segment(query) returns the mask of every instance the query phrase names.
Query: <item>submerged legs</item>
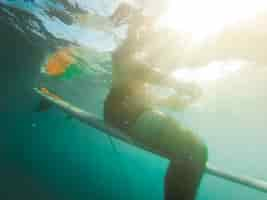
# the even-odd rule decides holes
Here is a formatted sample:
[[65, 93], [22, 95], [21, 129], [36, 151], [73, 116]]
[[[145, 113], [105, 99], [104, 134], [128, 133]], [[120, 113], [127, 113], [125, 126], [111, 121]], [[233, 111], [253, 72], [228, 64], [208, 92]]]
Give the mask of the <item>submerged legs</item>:
[[167, 170], [166, 177], [165, 175], [164, 197], [165, 200], [194, 200], [196, 196], [197, 191], [203, 172], [203, 168], [198, 167], [194, 166], [194, 165], [191, 161], [187, 160], [188, 161], [183, 161], [179, 162], [171, 161]]
[[157, 150], [165, 154], [171, 160], [165, 178], [165, 187], [164, 185], [165, 200], [194, 200], [196, 195], [199, 184], [203, 173], [205, 169], [208, 155], [207, 147], [201, 139], [189, 129], [184, 128], [173, 118], [156, 111], [150, 111], [152, 112], [147, 112], [140, 116], [134, 125], [131, 129], [133, 137], [138, 141], [153, 149]]

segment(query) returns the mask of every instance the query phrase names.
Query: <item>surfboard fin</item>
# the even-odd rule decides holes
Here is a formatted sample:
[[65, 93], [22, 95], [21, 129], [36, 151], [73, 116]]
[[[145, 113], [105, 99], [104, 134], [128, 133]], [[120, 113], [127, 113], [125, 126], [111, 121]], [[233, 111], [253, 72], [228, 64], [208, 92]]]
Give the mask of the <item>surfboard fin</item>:
[[34, 108], [34, 112], [43, 112], [47, 111], [53, 107], [53, 104], [45, 99], [42, 98], [39, 102], [35, 109]]
[[[53, 106], [54, 108], [54, 104], [44, 98], [42, 98], [39, 102], [35, 109], [33, 110], [36, 112], [45, 112], [52, 108]], [[65, 119], [68, 120], [70, 120], [74, 118], [71, 115], [67, 114], [66, 113]], [[51, 95], [53, 94], [49, 92], [48, 89], [44, 88], [46, 89], [43, 89], [43, 93], [44, 92]], [[60, 98], [55, 95], [53, 96], [58, 98]]]

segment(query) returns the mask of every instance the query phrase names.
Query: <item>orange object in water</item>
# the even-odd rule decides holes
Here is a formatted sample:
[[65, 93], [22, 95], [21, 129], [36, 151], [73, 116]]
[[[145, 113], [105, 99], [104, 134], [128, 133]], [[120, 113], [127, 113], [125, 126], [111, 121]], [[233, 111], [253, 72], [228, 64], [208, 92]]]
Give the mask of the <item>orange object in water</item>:
[[50, 57], [47, 63], [46, 68], [46, 73], [49, 75], [53, 76], [57, 76], [63, 74], [66, 70], [70, 64], [72, 64], [74, 60], [71, 54], [71, 50], [68, 48], [64, 48], [58, 51]]

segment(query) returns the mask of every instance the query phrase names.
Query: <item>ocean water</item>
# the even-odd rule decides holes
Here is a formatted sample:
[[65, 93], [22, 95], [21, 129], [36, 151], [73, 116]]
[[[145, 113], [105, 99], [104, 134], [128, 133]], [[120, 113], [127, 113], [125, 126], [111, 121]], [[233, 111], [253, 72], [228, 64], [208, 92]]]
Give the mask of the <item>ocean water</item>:
[[[39, 1], [34, 4], [26, 4], [22, 1], [8, 1], [0, 0], [0, 87], [1, 91], [0, 102], [0, 153], [1, 157], [0, 168], [0, 198], [4, 200], [27, 199], [89, 199], [95, 200], [118, 199], [138, 200], [149, 199], [158, 200], [163, 199], [163, 182], [169, 160], [109, 137], [102, 132], [95, 129], [74, 119], [70, 119], [63, 113], [55, 108], [45, 112], [39, 113], [34, 111], [40, 99], [31, 88], [43, 86], [50, 88], [68, 100], [84, 109], [102, 117], [103, 101], [110, 85], [110, 74], [104, 66], [89, 67], [84, 75], [70, 80], [51, 78], [42, 73], [41, 69], [48, 56], [60, 46], [75, 45], [81, 46], [85, 44], [86, 48], [101, 50], [101, 56], [114, 48], [114, 38], [104, 32], [92, 30], [86, 30], [76, 25], [67, 25], [73, 16], [66, 9], [66, 1], [58, 1], [61, 3]], [[204, 88], [204, 96], [199, 105], [191, 107], [179, 113], [172, 113], [180, 123], [201, 135], [209, 147], [209, 162], [227, 171], [242, 175], [256, 177], [267, 181], [266, 141], [267, 85], [267, 71], [263, 66], [255, 69], [248, 69], [228, 76], [209, 85]], [[267, 200], [267, 194], [205, 174], [202, 180], [197, 196], [197, 200], [223, 200], [227, 199], [258, 200]], [[85, 8], [92, 7], [100, 12], [102, 7], [95, 0]], [[61, 14], [51, 14], [53, 8], [62, 9]], [[45, 12], [45, 8], [51, 12]], [[108, 9], [104, 13], [110, 13]]]

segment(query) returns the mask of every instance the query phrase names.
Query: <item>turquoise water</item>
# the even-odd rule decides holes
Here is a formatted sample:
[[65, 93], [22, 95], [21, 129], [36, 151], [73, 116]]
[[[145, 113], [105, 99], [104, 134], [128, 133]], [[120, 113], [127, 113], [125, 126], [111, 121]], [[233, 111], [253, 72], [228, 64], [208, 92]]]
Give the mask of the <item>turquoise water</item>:
[[[39, 72], [43, 62], [49, 52], [53, 51], [53, 47], [40, 42], [41, 47], [31, 43], [16, 29], [9, 25], [5, 24], [2, 17], [0, 31], [1, 35], [0, 42], [1, 89], [2, 93], [0, 102], [1, 142], [1, 181], [0, 194], [2, 199], [91, 199], [95, 200], [116, 199], [156, 199], [163, 199], [163, 181], [168, 161], [155, 155], [113, 139], [113, 146], [107, 135], [75, 120], [66, 118], [65, 114], [54, 108], [44, 113], [33, 112], [40, 98], [32, 92], [32, 88], [37, 86], [44, 85], [51, 87], [67, 99], [83, 108], [92, 112], [101, 117], [102, 113], [103, 99], [106, 95], [109, 83], [102, 81], [103, 77], [96, 73], [83, 76], [73, 80], [51, 80]], [[205, 94], [199, 105], [188, 109], [180, 113], [172, 113], [183, 125], [192, 129], [203, 137], [209, 148], [209, 162], [225, 170], [267, 180], [266, 143], [266, 118], [267, 108], [266, 103], [267, 97], [266, 88], [267, 78], [265, 71], [256, 70], [240, 72], [210, 85], [205, 88]], [[197, 199], [201, 200], [218, 199], [267, 200], [266, 194], [204, 174]]]

